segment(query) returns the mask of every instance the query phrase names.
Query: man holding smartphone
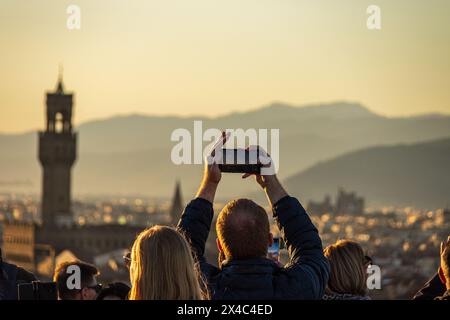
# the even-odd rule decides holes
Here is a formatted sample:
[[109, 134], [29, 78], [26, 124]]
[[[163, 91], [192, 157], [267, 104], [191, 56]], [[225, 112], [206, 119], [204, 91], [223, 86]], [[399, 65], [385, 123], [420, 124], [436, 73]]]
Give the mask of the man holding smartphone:
[[[208, 264], [204, 256], [205, 247], [213, 217], [213, 202], [222, 174], [217, 163], [213, 161], [206, 161], [203, 180], [195, 198], [186, 207], [178, 225], [179, 229], [184, 233], [190, 242], [208, 286], [212, 299], [321, 299], [329, 276], [329, 264], [323, 253], [322, 243], [317, 231], [307, 214], [297, 199], [289, 196], [275, 175], [261, 175], [250, 173], [243, 173], [243, 179], [255, 174], [257, 182], [264, 191], [273, 210], [273, 214], [289, 253], [289, 262], [283, 268], [267, 257], [268, 249], [273, 243], [273, 237], [270, 231], [268, 218], [264, 209], [249, 199], [239, 199], [231, 201], [223, 208], [217, 220], [216, 228], [218, 236], [217, 243], [219, 250], [219, 269]], [[222, 141], [218, 142], [211, 153], [213, 158], [218, 145], [222, 146], [226, 141], [225, 135]], [[259, 150], [264, 156], [270, 159], [263, 149]]]

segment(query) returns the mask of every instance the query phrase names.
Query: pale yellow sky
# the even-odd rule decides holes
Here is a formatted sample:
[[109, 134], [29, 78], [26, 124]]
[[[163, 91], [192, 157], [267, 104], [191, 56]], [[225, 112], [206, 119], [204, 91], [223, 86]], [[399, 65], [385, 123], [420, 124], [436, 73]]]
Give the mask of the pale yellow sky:
[[[55, 87], [59, 63], [64, 64], [64, 80], [67, 88], [76, 94], [75, 123], [114, 115], [132, 113], [190, 115], [195, 114], [212, 116], [238, 110], [253, 109], [277, 100], [297, 105], [342, 100], [361, 102], [375, 112], [390, 116], [400, 116], [430, 112], [450, 113], [450, 0], [313, 0], [163, 0], [0, 0], [0, 132], [19, 132], [43, 127], [45, 91]], [[366, 27], [366, 8], [371, 4], [380, 5], [382, 12], [382, 31], [369, 31]], [[81, 30], [67, 30], [66, 24], [68, 4], [77, 4], [81, 9]]]

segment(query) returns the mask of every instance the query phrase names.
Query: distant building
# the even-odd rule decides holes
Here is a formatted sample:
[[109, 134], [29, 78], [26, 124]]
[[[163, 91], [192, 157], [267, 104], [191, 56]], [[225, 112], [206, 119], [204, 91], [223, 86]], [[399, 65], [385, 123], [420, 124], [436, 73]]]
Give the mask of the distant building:
[[34, 224], [30, 223], [20, 222], [10, 223], [6, 222], [3, 224], [2, 249], [3, 259], [8, 262], [12, 262], [28, 270], [35, 270], [35, 229]]
[[360, 215], [364, 213], [365, 202], [363, 198], [357, 196], [355, 192], [350, 192], [346, 193], [344, 189], [340, 188], [338, 192], [338, 195], [336, 203], [335, 210], [334, 210], [336, 214], [343, 214]]
[[175, 190], [170, 211], [170, 224], [173, 225], [177, 225], [182, 213], [184, 209], [184, 207], [181, 192], [181, 186], [179, 181], [177, 181], [175, 188]]
[[[5, 260], [19, 265], [31, 271], [39, 272], [39, 262], [54, 262], [55, 256], [66, 250], [73, 252], [78, 258], [90, 262], [99, 254], [119, 249], [130, 248], [137, 234], [142, 231], [142, 227], [112, 224], [97, 226], [79, 226], [75, 224], [71, 204], [71, 169], [76, 159], [76, 150], [77, 134], [73, 132], [72, 117], [73, 95], [65, 93], [61, 77], [60, 76], [55, 92], [49, 92], [46, 99], [47, 115], [46, 130], [39, 133], [39, 159], [43, 169], [41, 216], [42, 224], [17, 222], [8, 222], [3, 225], [3, 256]], [[55, 266], [44, 268], [51, 271]], [[43, 257], [44, 252], [48, 257]]]
[[364, 213], [365, 207], [365, 201], [363, 197], [358, 197], [355, 192], [346, 192], [344, 189], [340, 188], [334, 206], [331, 202], [330, 196], [327, 194], [322, 202], [318, 202], [310, 201], [307, 206], [309, 213], [318, 215], [328, 213], [337, 214], [341, 214], [360, 215]]
[[43, 174], [41, 213], [42, 220], [44, 228], [53, 228], [65, 224], [69, 224], [73, 223], [73, 217], [71, 207], [71, 169], [76, 159], [76, 145], [77, 135], [72, 129], [72, 118], [73, 94], [65, 93], [61, 76], [61, 74], [57, 86], [56, 92], [48, 92], [46, 96], [46, 130], [39, 133], [39, 159], [42, 166]]
[[443, 210], [443, 216], [444, 224], [450, 224], [450, 208], [447, 208]]
[[319, 214], [332, 213], [334, 210], [333, 206], [331, 202], [331, 199], [329, 195], [326, 195], [324, 201], [320, 202], [310, 201], [309, 202], [307, 206], [309, 214], [310, 213]]

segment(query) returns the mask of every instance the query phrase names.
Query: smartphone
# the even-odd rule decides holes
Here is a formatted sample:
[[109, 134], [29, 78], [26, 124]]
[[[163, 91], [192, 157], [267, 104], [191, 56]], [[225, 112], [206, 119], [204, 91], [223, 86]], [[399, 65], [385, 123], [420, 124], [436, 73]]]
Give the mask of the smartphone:
[[258, 160], [259, 158], [259, 154], [258, 150], [236, 149], [221, 149], [222, 155], [222, 161], [219, 165], [219, 169], [223, 172], [234, 173], [242, 173], [261, 174], [261, 165]]
[[275, 261], [279, 261], [280, 243], [280, 238], [274, 238], [273, 240], [273, 244], [269, 247], [268, 252], [268, 258], [271, 259]]

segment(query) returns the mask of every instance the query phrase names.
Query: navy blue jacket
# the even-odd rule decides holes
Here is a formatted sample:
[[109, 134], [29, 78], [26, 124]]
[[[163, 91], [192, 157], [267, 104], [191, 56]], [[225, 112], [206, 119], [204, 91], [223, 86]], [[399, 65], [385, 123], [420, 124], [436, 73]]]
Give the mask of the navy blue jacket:
[[440, 280], [438, 272], [414, 295], [413, 300], [432, 300], [436, 298], [444, 295], [446, 291], [446, 287]]
[[18, 288], [17, 288], [19, 284], [30, 283], [37, 280], [35, 276], [31, 273], [22, 268], [12, 264], [7, 263], [2, 261], [0, 264], [0, 300], [18, 300]]
[[298, 200], [292, 197], [286, 196], [275, 204], [273, 208], [273, 214], [289, 253], [290, 261], [285, 267], [280, 267], [271, 260], [264, 258], [258, 258], [246, 260], [223, 261], [221, 270], [207, 263], [204, 257], [205, 246], [213, 218], [213, 208], [210, 202], [201, 198], [197, 198], [191, 201], [185, 209], [178, 225], [190, 242], [208, 286], [212, 300], [223, 299], [229, 300], [236, 299], [322, 299], [329, 275], [329, 264], [323, 253], [322, 243], [317, 230]]
[[17, 287], [16, 283], [17, 273], [17, 266], [13, 265], [3, 262], [1, 262], [0, 267], [0, 300], [17, 300]]

